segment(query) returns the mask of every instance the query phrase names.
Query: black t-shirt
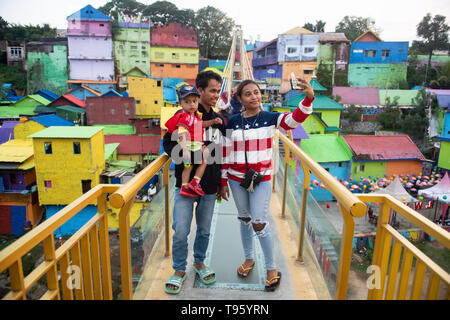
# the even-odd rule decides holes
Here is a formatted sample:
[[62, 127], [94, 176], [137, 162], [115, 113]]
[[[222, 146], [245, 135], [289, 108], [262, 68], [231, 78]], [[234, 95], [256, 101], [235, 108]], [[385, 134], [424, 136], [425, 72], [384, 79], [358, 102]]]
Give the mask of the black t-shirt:
[[[201, 180], [200, 184], [205, 194], [214, 194], [217, 192], [221, 182], [221, 163], [214, 163], [208, 165]], [[204, 143], [207, 147], [212, 143], [221, 144], [221, 135], [225, 135], [225, 126], [222, 125], [215, 124], [207, 128], [203, 128], [205, 132], [204, 137]], [[170, 133], [166, 132], [163, 138], [163, 148], [166, 153], [173, 158], [172, 153], [175, 146], [177, 146], [177, 140], [175, 136], [173, 140]], [[200, 103], [198, 110], [202, 115], [202, 121], [208, 121], [219, 117], [225, 120], [211, 108], [208, 113]], [[182, 183], [182, 172], [184, 168], [184, 164], [175, 164], [176, 187], [180, 188]], [[222, 150], [220, 145], [218, 149], [210, 146], [210, 150], [212, 150], [210, 157], [215, 157], [215, 150]], [[190, 180], [194, 177], [196, 166], [195, 164], [191, 174]], [[181, 149], [180, 148], [178, 158], [181, 159], [182, 155]]]

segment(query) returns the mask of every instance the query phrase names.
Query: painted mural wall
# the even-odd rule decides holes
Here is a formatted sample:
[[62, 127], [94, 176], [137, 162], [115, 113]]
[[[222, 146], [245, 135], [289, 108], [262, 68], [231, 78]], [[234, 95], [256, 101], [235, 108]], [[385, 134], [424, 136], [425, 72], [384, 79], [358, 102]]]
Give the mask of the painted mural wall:
[[318, 35], [302, 34], [288, 34], [286, 35], [279, 35], [277, 44], [278, 52], [278, 62], [283, 63], [283, 62], [304, 61], [313, 61], [317, 60], [318, 50], [318, 43], [319, 37]]

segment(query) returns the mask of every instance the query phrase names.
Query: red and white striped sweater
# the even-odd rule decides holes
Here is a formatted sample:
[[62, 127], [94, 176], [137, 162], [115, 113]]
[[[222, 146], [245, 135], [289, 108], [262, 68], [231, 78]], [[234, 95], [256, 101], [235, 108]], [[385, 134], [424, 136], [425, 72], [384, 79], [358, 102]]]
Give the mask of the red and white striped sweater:
[[[314, 99], [305, 98], [294, 112], [290, 113], [282, 113], [261, 111], [258, 115], [243, 119], [244, 125], [244, 133], [246, 144], [248, 166], [265, 175], [261, 181], [267, 181], [271, 179], [272, 169], [272, 159], [274, 130], [280, 128], [287, 130], [295, 129], [299, 125], [312, 113], [312, 103]], [[226, 186], [229, 178], [239, 182], [243, 181], [246, 172], [245, 153], [242, 131], [242, 119], [240, 113], [230, 118], [227, 125], [227, 136], [224, 138], [223, 147], [222, 177], [221, 182], [222, 186]]]

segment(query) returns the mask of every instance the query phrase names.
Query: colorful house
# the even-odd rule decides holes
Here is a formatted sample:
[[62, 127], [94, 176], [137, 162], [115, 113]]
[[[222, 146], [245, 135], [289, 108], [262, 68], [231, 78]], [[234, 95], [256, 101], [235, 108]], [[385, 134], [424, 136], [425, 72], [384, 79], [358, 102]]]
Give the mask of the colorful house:
[[30, 228], [38, 224], [42, 217], [44, 207], [39, 205], [36, 184], [36, 178], [32, 140], [15, 139], [0, 145], [0, 234], [11, 234], [21, 236], [25, 231], [26, 227]]
[[312, 32], [304, 28], [296, 27], [278, 36], [277, 45], [278, 57], [278, 61], [282, 66], [283, 70], [282, 77], [282, 83], [288, 83], [290, 78], [291, 73], [293, 73], [297, 76], [304, 76], [309, 82], [317, 69], [317, 60], [319, 44], [319, 35]]
[[127, 91], [130, 97], [135, 98], [135, 114], [136, 118], [159, 118], [161, 111], [161, 107], [163, 107], [163, 80], [159, 78], [145, 78], [132, 76], [128, 76], [128, 87]]
[[22, 98], [22, 99], [18, 101], [14, 104], [14, 108], [22, 115], [36, 115], [35, 111], [36, 107], [41, 106], [46, 106], [50, 104], [52, 102], [39, 95], [29, 95]]
[[438, 162], [437, 166], [443, 169], [450, 170], [450, 95], [445, 96], [438, 96], [439, 107], [445, 107], [446, 111], [443, 122], [441, 135], [437, 138], [440, 142], [440, 146]]
[[114, 143], [118, 143], [120, 144], [117, 150], [118, 160], [122, 160], [133, 161], [143, 163], [144, 159], [147, 155], [156, 155], [160, 154], [160, 142], [161, 138], [160, 133], [156, 135], [105, 135], [105, 143], [109, 144]]
[[59, 95], [52, 92], [52, 91], [44, 89], [41, 89], [37, 91], [33, 94], [37, 94], [40, 95], [46, 99], [50, 101], [53, 101], [59, 97]]
[[282, 66], [278, 62], [277, 42], [279, 40], [276, 38], [269, 42], [258, 47], [256, 47], [254, 52], [252, 62], [254, 78], [257, 80], [265, 81], [269, 81], [268, 79], [281, 79], [283, 74], [283, 70]]
[[54, 126], [59, 126], [57, 127], [66, 126], [70, 127], [75, 125], [73, 123], [66, 120], [55, 115], [40, 115], [42, 116], [37, 116], [21, 122], [14, 127], [14, 135], [16, 139], [29, 139], [28, 136], [43, 130], [49, 127]]
[[349, 70], [348, 75], [348, 82], [350, 86], [355, 87], [399, 88], [400, 84], [406, 82], [408, 51], [409, 42], [384, 42], [372, 31], [368, 30], [354, 41], [351, 46]]
[[86, 107], [87, 125], [100, 124], [130, 124], [130, 119], [135, 117], [135, 102], [134, 98], [117, 96], [107, 97], [88, 97], [86, 101]]
[[67, 17], [68, 26], [67, 30], [68, 48], [69, 72], [69, 80], [80, 82], [84, 80], [101, 81], [115, 81], [115, 75], [114, 68], [112, 35], [111, 28], [111, 23], [112, 19], [90, 5], [87, 6]]
[[151, 56], [150, 58], [151, 64], [150, 68], [152, 77], [181, 78], [193, 82], [198, 74], [199, 52], [197, 34], [195, 30], [177, 23], [172, 23], [166, 26], [158, 26], [154, 28], [151, 33]]
[[10, 140], [13, 140], [14, 138], [14, 129], [15, 125], [19, 124], [21, 122], [17, 121], [4, 121], [1, 126], [0, 129], [0, 144], [2, 144]]
[[74, 106], [82, 108], [86, 108], [86, 104], [84, 100], [81, 100], [70, 94], [66, 94], [61, 96], [57, 99], [50, 103], [49, 106], [59, 107], [60, 106], [68, 106], [66, 105]]
[[[310, 83], [315, 92], [315, 99], [312, 104], [314, 112], [313, 112], [312, 116], [308, 117], [302, 125], [308, 135], [330, 133], [338, 134], [340, 125], [341, 112], [345, 109], [342, 105], [331, 99], [319, 93], [327, 90], [313, 77]], [[275, 111], [285, 112], [295, 110], [298, 106], [300, 102], [304, 99], [305, 95], [300, 93], [295, 97], [284, 102], [281, 108], [274, 108]]]
[[125, 74], [135, 67], [137, 67], [145, 73], [149, 75], [150, 73], [150, 29], [149, 24], [142, 23], [122, 22], [118, 22], [116, 27], [113, 28], [113, 36], [114, 58], [119, 74]]
[[[43, 41], [29, 42], [27, 44], [27, 80], [28, 92], [33, 92], [44, 89], [50, 90], [58, 94], [58, 95], [63, 94], [67, 91], [68, 69], [68, 62], [67, 57], [68, 53], [67, 46], [68, 46], [66, 38], [57, 38]], [[45, 91], [43, 91], [45, 99], [46, 98]]]
[[377, 115], [381, 113], [384, 107], [380, 105], [380, 97], [378, 88], [370, 87], [344, 87], [334, 86], [332, 94], [336, 97], [340, 97], [339, 103], [343, 105], [345, 108], [349, 108], [353, 104], [362, 115], [362, 121], [373, 121], [376, 119]]
[[86, 124], [86, 111], [84, 108], [72, 106], [59, 106], [57, 107], [56, 108], [56, 115], [63, 119], [82, 126]]
[[426, 159], [408, 135], [402, 134], [400, 135], [379, 135], [375, 136], [365, 135], [343, 135], [344, 139], [352, 152], [352, 158], [351, 177], [359, 179], [361, 177], [368, 178], [369, 176], [376, 177], [382, 177], [386, 174], [390, 176], [411, 174], [421, 175], [422, 171], [422, 164]]
[[139, 68], [138, 67], [134, 67], [125, 73], [120, 75], [118, 81], [119, 79], [119, 83], [118, 84], [120, 88], [127, 88], [128, 82], [128, 77], [131, 76], [138, 77], [147, 78], [149, 74], [147, 74]]
[[99, 177], [105, 166], [104, 151], [104, 138], [102, 128], [72, 126], [74, 127], [50, 127], [28, 136], [33, 139], [33, 144], [36, 168], [37, 186], [39, 193], [39, 203], [42, 205], [66, 205], [72, 202], [78, 198], [84, 193], [99, 184]]
[[[346, 180], [350, 176], [352, 153], [342, 137], [328, 134], [314, 134], [308, 139], [302, 140], [301, 148], [314, 160], [318, 163], [333, 176], [337, 178]], [[311, 193], [317, 201], [329, 201], [333, 199], [333, 195], [323, 186], [312, 184], [312, 188]], [[297, 163], [297, 173], [302, 181], [303, 179], [303, 172], [300, 163]], [[318, 179], [312, 173], [311, 175], [311, 181]]]
[[102, 92], [93, 89], [88, 86], [84, 85], [80, 85], [71, 89], [66, 93], [68, 93], [77, 98], [80, 100], [86, 100], [87, 97], [97, 97], [102, 95]]
[[331, 87], [338, 85], [346, 85], [348, 76], [348, 68], [350, 48], [351, 42], [346, 37], [344, 33], [319, 33], [319, 40], [317, 60], [318, 69], [321, 65], [331, 72], [332, 76]]

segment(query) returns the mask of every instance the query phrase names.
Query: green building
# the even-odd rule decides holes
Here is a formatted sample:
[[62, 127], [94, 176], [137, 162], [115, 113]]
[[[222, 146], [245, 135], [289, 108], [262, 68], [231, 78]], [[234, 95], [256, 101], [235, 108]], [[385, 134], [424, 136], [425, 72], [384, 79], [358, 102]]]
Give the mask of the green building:
[[330, 87], [339, 86], [347, 86], [349, 56], [351, 42], [346, 37], [344, 33], [319, 33], [319, 43], [317, 59], [317, 65], [319, 69], [324, 67], [328, 71], [331, 73], [331, 82]]
[[113, 27], [113, 45], [115, 65], [117, 71], [121, 74], [125, 74], [135, 67], [137, 67], [149, 76], [150, 74], [150, 29], [148, 24], [142, 23], [118, 22], [116, 26]]
[[27, 43], [27, 81], [28, 93], [33, 93], [39, 90], [44, 89], [49, 90], [59, 95], [63, 94], [68, 90], [67, 83], [68, 77], [67, 42], [67, 38], [57, 38], [44, 41]]

